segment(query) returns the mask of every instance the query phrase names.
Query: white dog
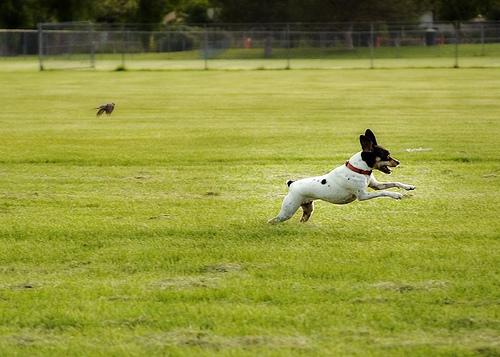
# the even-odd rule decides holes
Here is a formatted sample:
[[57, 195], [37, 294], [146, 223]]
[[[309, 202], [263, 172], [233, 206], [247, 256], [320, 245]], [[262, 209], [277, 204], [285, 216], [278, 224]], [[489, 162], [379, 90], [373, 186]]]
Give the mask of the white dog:
[[291, 218], [300, 206], [304, 211], [300, 222], [307, 222], [313, 211], [313, 201], [318, 199], [336, 204], [347, 204], [357, 199], [361, 201], [379, 197], [390, 197], [394, 199], [401, 199], [403, 195], [401, 193], [385, 191], [373, 192], [368, 192], [366, 188], [370, 187], [376, 190], [382, 190], [393, 187], [409, 190], [414, 190], [415, 186], [396, 182], [380, 183], [373, 176], [372, 169], [376, 169], [388, 174], [392, 173], [390, 167], [395, 167], [399, 165], [399, 161], [391, 157], [389, 151], [378, 145], [375, 136], [371, 130], [367, 129], [364, 135], [359, 136], [362, 151], [355, 154], [343, 165], [336, 168], [327, 175], [302, 179], [297, 181], [288, 181], [289, 192], [284, 199], [280, 213], [268, 222], [273, 224], [285, 221]]

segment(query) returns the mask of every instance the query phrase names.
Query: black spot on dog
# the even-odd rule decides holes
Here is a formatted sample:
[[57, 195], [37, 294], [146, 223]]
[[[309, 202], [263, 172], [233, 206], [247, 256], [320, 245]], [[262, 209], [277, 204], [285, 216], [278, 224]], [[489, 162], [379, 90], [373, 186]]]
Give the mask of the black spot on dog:
[[292, 180], [288, 180], [286, 184], [287, 184], [288, 187], [290, 187], [290, 185], [294, 182], [296, 182]]
[[325, 179], [324, 178], [321, 182], [321, 184], [324, 184], [322, 185], [326, 184], [327, 180]]

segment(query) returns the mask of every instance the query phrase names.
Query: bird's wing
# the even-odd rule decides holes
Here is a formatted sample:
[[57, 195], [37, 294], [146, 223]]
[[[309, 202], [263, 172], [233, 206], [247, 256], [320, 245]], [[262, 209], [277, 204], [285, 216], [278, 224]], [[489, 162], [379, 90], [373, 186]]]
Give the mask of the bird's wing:
[[97, 108], [99, 109], [96, 115], [97, 116], [101, 116], [105, 111], [106, 113], [106, 109], [101, 107], [102, 108]]

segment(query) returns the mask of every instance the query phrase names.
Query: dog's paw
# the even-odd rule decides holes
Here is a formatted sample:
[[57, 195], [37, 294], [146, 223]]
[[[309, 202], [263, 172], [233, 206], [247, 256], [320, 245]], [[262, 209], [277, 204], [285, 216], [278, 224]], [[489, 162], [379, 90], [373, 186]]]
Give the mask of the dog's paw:
[[401, 184], [397, 186], [400, 188], [408, 191], [412, 190], [415, 190], [416, 188], [416, 186], [412, 185], [405, 184]]
[[399, 200], [403, 198], [403, 195], [400, 193], [395, 192], [391, 192], [391, 196], [390, 197], [394, 199], [398, 199]]

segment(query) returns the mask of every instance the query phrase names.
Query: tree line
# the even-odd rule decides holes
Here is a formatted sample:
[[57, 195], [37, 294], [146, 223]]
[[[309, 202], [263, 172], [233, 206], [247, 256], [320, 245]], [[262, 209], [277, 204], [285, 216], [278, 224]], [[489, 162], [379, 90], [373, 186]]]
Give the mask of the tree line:
[[116, 23], [138, 23], [159, 24], [165, 21], [165, 16], [169, 13], [176, 13], [173, 21], [187, 23], [207, 23], [228, 22], [232, 23], [305, 22], [332, 22], [413, 21], [426, 11], [432, 11], [436, 21], [465, 21], [481, 15], [488, 20], [500, 20], [500, 0], [328, 0], [0, 0], [0, 28], [34, 28], [38, 22], [86, 21]]

